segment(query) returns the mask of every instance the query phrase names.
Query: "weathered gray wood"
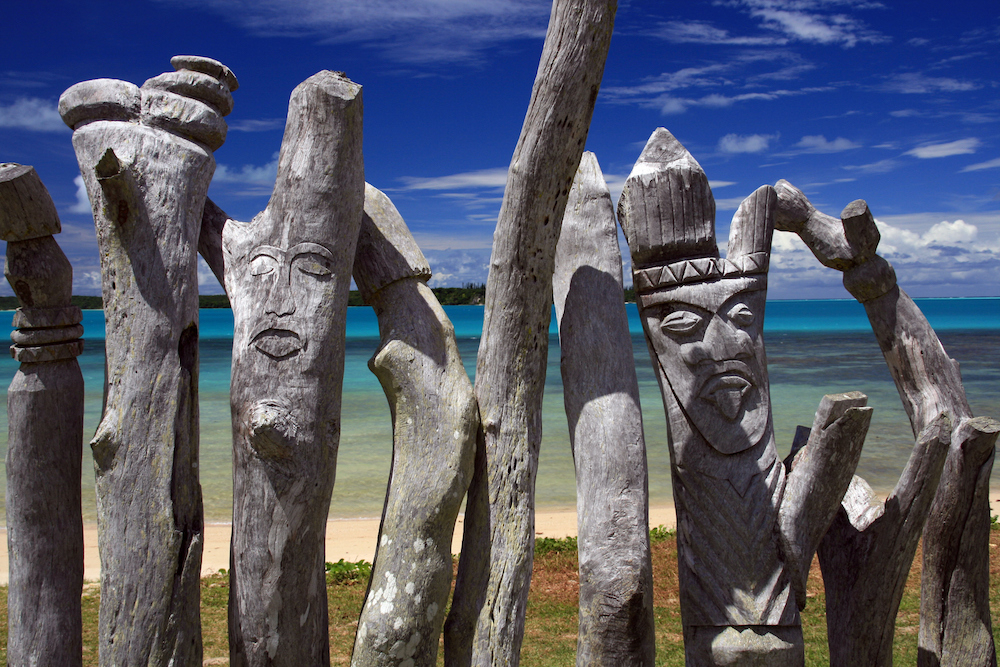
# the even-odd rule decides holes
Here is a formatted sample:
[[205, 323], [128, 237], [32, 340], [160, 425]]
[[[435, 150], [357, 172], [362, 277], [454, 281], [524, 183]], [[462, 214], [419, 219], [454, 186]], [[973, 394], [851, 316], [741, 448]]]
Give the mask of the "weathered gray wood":
[[779, 538], [793, 585], [799, 610], [804, 609], [807, 601], [806, 586], [810, 567], [817, 548], [839, 509], [856, 470], [873, 409], [866, 407], [867, 397], [858, 391], [827, 396], [822, 399], [806, 443], [786, 461], [788, 474], [779, 512]]
[[432, 273], [393, 202], [376, 188], [366, 184], [365, 209], [354, 266], [354, 276], [363, 297], [377, 312], [381, 337], [380, 347], [369, 363], [386, 393], [393, 419], [393, 459], [372, 574], [359, 622], [352, 658], [355, 667], [400, 665], [434, 666], [451, 585], [452, 564], [451, 547], [457, 516], [471, 477], [479, 415], [471, 383], [460, 358], [452, 324], [425, 283]]
[[234, 506], [229, 611], [231, 663], [235, 666], [329, 665], [324, 541], [339, 441], [346, 310], [356, 243], [364, 201], [361, 88], [339, 73], [323, 71], [304, 81], [292, 92], [274, 191], [266, 209], [249, 223], [226, 221], [223, 233], [225, 285], [232, 304], [235, 324], [231, 392], [234, 439]]
[[[73, 143], [93, 210], [102, 259], [102, 288], [107, 329], [107, 370], [104, 413], [91, 445], [95, 457], [102, 595], [99, 624], [99, 646], [101, 665], [159, 665], [200, 664], [202, 652], [199, 606], [203, 520], [198, 468], [198, 291], [196, 253], [205, 197], [215, 164], [210, 150], [224, 140], [225, 124], [219, 111], [211, 106], [228, 83], [202, 78], [179, 94], [154, 82], [139, 88], [123, 82], [97, 80], [74, 85], [61, 96], [59, 107], [62, 118], [74, 129]], [[229, 71], [216, 61], [201, 59], [222, 71]]]
[[949, 448], [951, 423], [947, 416], [942, 414], [919, 435], [906, 467], [893, 491], [883, 504], [863, 479], [855, 476], [838, 512], [817, 550], [824, 581], [831, 667], [866, 665], [879, 667], [892, 665], [892, 648], [896, 616], [909, 571]]
[[953, 422], [952, 444], [924, 535], [919, 664], [924, 665], [996, 665], [989, 610], [988, 538], [989, 534], [988, 479], [993, 459], [989, 433], [996, 431], [995, 422], [977, 420], [975, 428], [968, 423], [972, 416], [961, 381], [958, 363], [950, 359], [930, 325], [913, 301], [898, 287], [892, 266], [875, 253], [880, 235], [865, 201], [855, 200], [844, 209], [839, 220], [816, 211], [801, 192], [785, 180], [775, 185], [779, 193], [778, 219], [787, 231], [797, 231], [821, 262], [844, 272], [844, 285], [864, 306], [915, 433], [925, 430], [938, 413], [947, 413]]
[[667, 130], [660, 128], [653, 133], [626, 182], [617, 211], [631, 249], [637, 302], [667, 413], [674, 500], [677, 512], [680, 597], [686, 659], [691, 665], [744, 664], [801, 665], [804, 659], [802, 634], [789, 571], [777, 542], [778, 510], [785, 485], [785, 469], [777, 457], [772, 424], [766, 358], [762, 333], [768, 263], [776, 196], [770, 185], [760, 188], [742, 203], [732, 221], [727, 258], [720, 259], [714, 233], [715, 207], [707, 177], [695, 159]]
[[0, 239], [7, 241], [24, 241], [29, 239], [49, 236], [60, 233], [61, 226], [55, 206], [40, 178], [31, 166], [12, 163], [1, 163], [0, 168]]
[[9, 560], [7, 662], [8, 666], [82, 665], [81, 597], [83, 578], [83, 534], [81, 500], [84, 383], [76, 357], [82, 350], [81, 311], [70, 305], [73, 268], [51, 235], [60, 231], [60, 224], [47, 191], [32, 167], [4, 163], [0, 168], [0, 237], [7, 241], [5, 274], [21, 304], [16, 322], [24, 324], [46, 319], [46, 314], [63, 314], [65, 326], [25, 328], [15, 331], [11, 355], [21, 363], [8, 390], [8, 445], [6, 459], [6, 522]]
[[541, 404], [546, 366], [555, 248], [568, 195], [583, 151], [613, 29], [617, 0], [555, 0], [529, 107], [512, 160], [497, 225], [486, 290], [484, 324], [477, 364], [475, 389], [480, 408], [483, 437], [467, 504], [465, 532], [454, 601], [446, 627], [446, 661], [454, 665], [518, 664], [533, 555], [534, 527], [534, 487], [541, 433]]
[[997, 665], [989, 603], [989, 572], [990, 528], [988, 496], [990, 475], [1000, 423], [987, 417], [963, 418], [953, 434], [953, 446], [946, 461], [942, 478], [924, 530], [924, 550], [922, 576], [921, 619], [918, 654], [918, 663], [921, 667]]
[[648, 475], [637, 380], [623, 295], [622, 268], [613, 203], [594, 153], [584, 153], [570, 193], [556, 251], [553, 293], [559, 329], [564, 398], [576, 471], [577, 492], [580, 601], [577, 665], [653, 665], [655, 660], [651, 562], [648, 526]]

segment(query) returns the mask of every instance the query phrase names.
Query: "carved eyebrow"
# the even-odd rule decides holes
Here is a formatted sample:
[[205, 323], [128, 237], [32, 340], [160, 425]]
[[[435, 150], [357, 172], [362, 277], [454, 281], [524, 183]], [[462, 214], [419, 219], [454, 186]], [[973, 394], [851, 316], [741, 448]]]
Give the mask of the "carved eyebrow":
[[296, 245], [289, 249], [288, 254], [293, 260], [300, 255], [311, 254], [316, 254], [321, 256], [331, 262], [334, 260], [332, 252], [322, 245], [311, 242], [303, 242]]
[[280, 249], [276, 247], [268, 245], [262, 245], [255, 248], [251, 251], [251, 261], [262, 255], [270, 257], [276, 260], [280, 260], [285, 253]]

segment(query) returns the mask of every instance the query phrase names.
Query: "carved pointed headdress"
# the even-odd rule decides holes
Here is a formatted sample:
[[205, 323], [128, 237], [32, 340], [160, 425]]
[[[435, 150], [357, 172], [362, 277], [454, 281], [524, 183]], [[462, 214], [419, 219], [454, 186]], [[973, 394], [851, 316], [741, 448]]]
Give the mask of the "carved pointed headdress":
[[631, 252], [635, 290], [640, 302], [646, 304], [659, 301], [654, 295], [684, 284], [753, 276], [765, 282], [769, 260], [776, 196], [772, 186], [763, 186], [743, 201], [732, 221], [727, 256], [720, 258], [715, 236], [715, 203], [707, 177], [698, 162], [670, 132], [659, 127], [651, 136], [628, 178], [618, 205], [618, 214]]

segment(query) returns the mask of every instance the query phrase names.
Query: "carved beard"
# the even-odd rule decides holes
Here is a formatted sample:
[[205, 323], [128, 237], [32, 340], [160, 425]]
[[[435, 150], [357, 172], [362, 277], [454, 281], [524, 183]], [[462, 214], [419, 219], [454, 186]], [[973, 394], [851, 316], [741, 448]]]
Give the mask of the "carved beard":
[[676, 368], [665, 375], [676, 401], [693, 427], [713, 449], [723, 454], [734, 454], [750, 448], [759, 443], [765, 434], [770, 413], [769, 394], [766, 377], [760, 370], [756, 355], [754, 360], [722, 362], [723, 369], [703, 379], [694, 374], [678, 373]]

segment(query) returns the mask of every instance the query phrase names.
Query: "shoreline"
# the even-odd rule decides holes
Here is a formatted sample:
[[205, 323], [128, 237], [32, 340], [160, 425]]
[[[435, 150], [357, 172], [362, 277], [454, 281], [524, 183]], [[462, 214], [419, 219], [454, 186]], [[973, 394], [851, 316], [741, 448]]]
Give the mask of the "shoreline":
[[[381, 518], [337, 518], [327, 521], [326, 562], [336, 562], [341, 559], [350, 562], [361, 560], [371, 562], [374, 557]], [[220, 569], [229, 569], [229, 552], [231, 533], [231, 523], [206, 523], [204, 528], [205, 546], [203, 551], [201, 577], [217, 574]], [[575, 510], [541, 510], [536, 511], [536, 537], [562, 538], [577, 536], [577, 514]], [[90, 583], [99, 582], [100, 566], [96, 524], [84, 523], [84, 581]], [[651, 506], [649, 512], [649, 527], [665, 526], [672, 529], [676, 523], [673, 503]], [[3, 535], [0, 550], [0, 585], [8, 585], [9, 565], [5, 525], [0, 530]], [[460, 553], [465, 514], [460, 513], [452, 543], [452, 554]]]

